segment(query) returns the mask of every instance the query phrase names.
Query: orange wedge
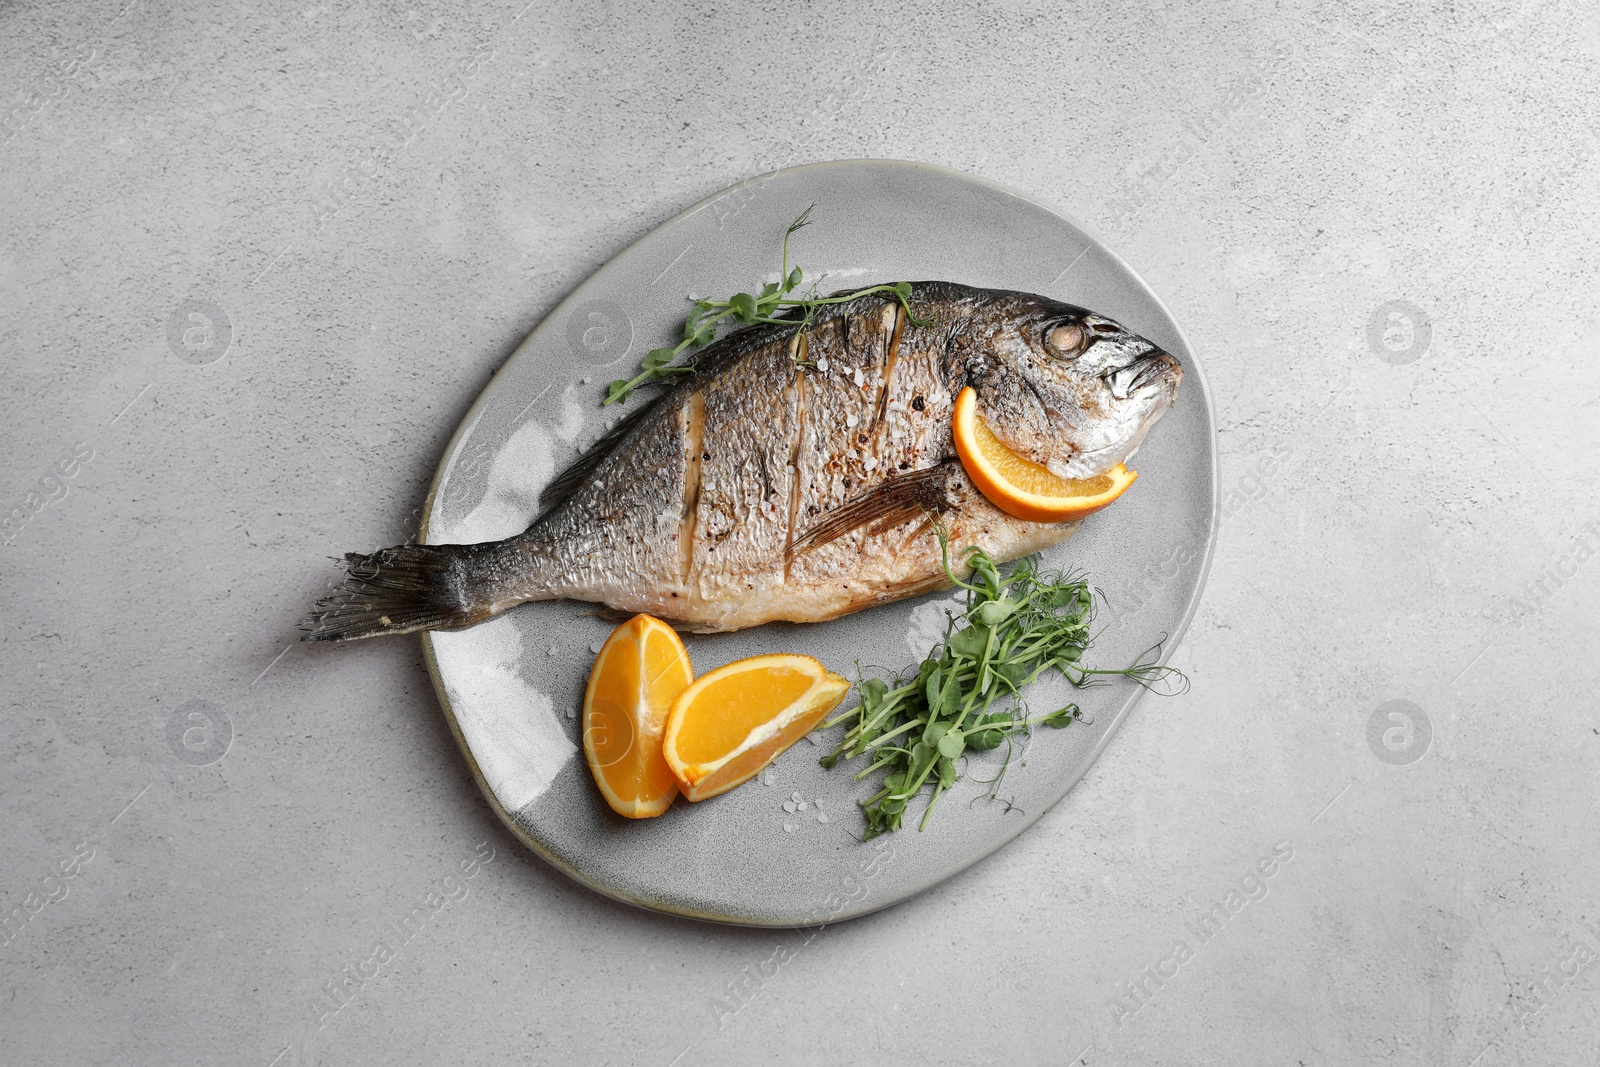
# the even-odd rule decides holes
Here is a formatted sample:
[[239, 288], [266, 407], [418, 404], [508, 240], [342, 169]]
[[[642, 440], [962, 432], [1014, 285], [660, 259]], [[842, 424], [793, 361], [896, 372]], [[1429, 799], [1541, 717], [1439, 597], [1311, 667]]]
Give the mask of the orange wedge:
[[1006, 514], [1029, 521], [1054, 522], [1076, 520], [1098, 511], [1116, 500], [1135, 480], [1138, 474], [1121, 464], [1102, 474], [1082, 481], [1058, 478], [1045, 467], [1014, 452], [990, 431], [977, 414], [975, 389], [966, 386], [957, 397], [952, 426], [956, 450], [969, 477], [989, 501]]
[[585, 756], [599, 790], [613, 811], [628, 818], [650, 818], [664, 813], [678, 793], [677, 780], [662, 754], [661, 738], [672, 703], [694, 681], [689, 655], [674, 629], [655, 618], [640, 613], [617, 628], [602, 646], [591, 671], [583, 704], [583, 744]]
[[673, 704], [662, 742], [663, 753], [686, 799], [696, 802], [722, 793], [750, 779], [782, 752], [812, 730], [844, 698], [850, 684], [812, 657], [795, 654], [770, 654], [743, 659], [708, 672], [683, 691]]

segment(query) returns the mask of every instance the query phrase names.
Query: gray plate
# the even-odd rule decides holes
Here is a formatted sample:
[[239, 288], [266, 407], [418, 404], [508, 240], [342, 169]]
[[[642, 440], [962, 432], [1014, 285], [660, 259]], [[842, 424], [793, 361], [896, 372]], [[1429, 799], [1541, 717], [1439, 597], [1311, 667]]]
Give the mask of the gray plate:
[[[1108, 314], [1175, 354], [1189, 371], [1176, 405], [1155, 427], [1136, 460], [1141, 479], [1116, 506], [1087, 520], [1079, 534], [1047, 555], [1051, 565], [1084, 569], [1109, 598], [1092, 663], [1121, 666], [1165, 635], [1170, 654], [1193, 614], [1208, 566], [1219, 513], [1210, 393], [1189, 344], [1161, 302], [1119, 258], [1058, 212], [998, 184], [925, 164], [871, 160], [803, 165], [747, 181], [696, 205], [645, 236], [582, 284], [533, 331], [479, 396], [447, 450], [426, 506], [425, 542], [493, 541], [522, 531], [535, 515], [538, 490], [619, 414], [598, 404], [605, 382], [630, 375], [646, 349], [676, 340], [690, 294], [722, 296], [777, 277], [780, 235], [798, 212], [815, 203], [814, 222], [790, 246], [809, 277], [828, 272], [824, 288], [935, 278], [1043, 293]], [[1057, 803], [1088, 769], [1143, 692], [1127, 681], [1075, 695], [1062, 681], [1037, 685], [1029, 698], [1037, 712], [1077, 699], [1087, 720], [1063, 730], [1040, 729], [1016, 756], [994, 803], [972, 779], [944, 795], [926, 833], [915, 830], [916, 808], [907, 811], [907, 830], [863, 844], [856, 800], [873, 792], [843, 768], [825, 772], [816, 760], [825, 750], [804, 741], [780, 757], [763, 778], [699, 805], [680, 800], [660, 819], [633, 821], [614, 816], [598, 796], [581, 755], [577, 714], [593, 651], [611, 629], [584, 604], [532, 603], [467, 631], [424, 635], [427, 660], [447, 717], [481, 787], [502, 819], [533, 850], [586, 886], [641, 907], [754, 927], [817, 924], [865, 914], [925, 890], [997, 850]], [[920, 660], [941, 632], [948, 595], [934, 594], [814, 626], [771, 625], [737, 633], [686, 638], [697, 674], [741, 657], [774, 651], [806, 652], [852, 677], [855, 663], [901, 668]], [[972, 761], [968, 779], [993, 777], [1005, 749]], [[784, 810], [797, 793], [806, 810]]]

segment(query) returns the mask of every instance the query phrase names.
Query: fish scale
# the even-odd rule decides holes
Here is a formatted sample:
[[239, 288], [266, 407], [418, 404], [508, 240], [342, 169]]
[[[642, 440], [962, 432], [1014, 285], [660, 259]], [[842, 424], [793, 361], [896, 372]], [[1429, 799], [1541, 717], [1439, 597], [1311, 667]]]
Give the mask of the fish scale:
[[703, 439], [714, 444], [703, 451], [697, 502], [691, 587], [698, 600], [705, 603], [763, 593], [782, 582], [781, 561], [788, 542], [794, 437], [798, 434], [799, 389], [789, 340], [761, 347], [698, 389], [704, 405]]
[[[887, 304], [859, 314], [844, 315], [813, 327], [807, 338], [807, 365], [799, 370], [805, 383], [806, 411], [798, 453], [801, 481], [798, 513], [803, 528], [807, 520], [832, 511], [882, 481], [880, 428], [876, 417], [885, 387], [884, 374], [897, 304]], [[880, 469], [866, 470], [868, 458], [880, 459]], [[825, 360], [828, 370], [818, 370]]]

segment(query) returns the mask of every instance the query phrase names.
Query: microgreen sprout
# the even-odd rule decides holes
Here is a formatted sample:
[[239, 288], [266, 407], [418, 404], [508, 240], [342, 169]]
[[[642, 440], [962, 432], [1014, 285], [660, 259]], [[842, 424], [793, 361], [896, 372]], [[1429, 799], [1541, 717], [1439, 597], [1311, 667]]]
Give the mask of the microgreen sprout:
[[[789, 240], [796, 232], [811, 224], [811, 205], [792, 222], [784, 233], [779, 281], [766, 283], [758, 295], [742, 291], [723, 301], [696, 297], [684, 323], [682, 339], [674, 346], [651, 349], [640, 362], [639, 373], [629, 380], [618, 379], [610, 383], [602, 406], [623, 402], [640, 386], [692, 373], [697, 367], [696, 351], [715, 340], [719, 326], [729, 318], [742, 325], [771, 324], [797, 324], [802, 328], [810, 324], [819, 309], [879, 293], [893, 294], [913, 324], [925, 324], [913, 315], [909, 303], [911, 284], [905, 281], [826, 296], [817, 295], [815, 280], [802, 290], [804, 276], [800, 266], [789, 267]], [[803, 313], [797, 318], [791, 313], [797, 308]]]
[[993, 799], [1010, 760], [1014, 738], [1038, 726], [1063, 729], [1081, 717], [1076, 703], [1030, 718], [1022, 691], [1047, 671], [1056, 670], [1078, 689], [1101, 683], [1110, 676], [1127, 677], [1148, 688], [1174, 693], [1186, 690], [1189, 681], [1175, 668], [1159, 664], [1160, 642], [1145, 651], [1130, 666], [1120, 669], [1086, 668], [1079, 662], [1092, 641], [1093, 592], [1081, 576], [1041, 570], [1034, 556], [1019, 561], [1004, 577], [988, 555], [974, 545], [962, 553], [971, 568], [967, 580], [959, 580], [951, 566], [947, 532], [936, 524], [945, 572], [952, 583], [965, 591], [965, 611], [947, 614], [945, 636], [914, 671], [886, 679], [868, 676], [856, 684], [859, 704], [824, 725], [850, 722], [846, 736], [822, 762], [829, 769], [845, 759], [867, 758], [856, 779], [882, 773], [880, 788], [861, 805], [867, 822], [866, 838], [900, 828], [909, 803], [931, 789], [918, 826], [924, 829], [940, 796], [960, 779], [966, 753], [1008, 746], [1008, 755], [994, 779], [984, 781]]

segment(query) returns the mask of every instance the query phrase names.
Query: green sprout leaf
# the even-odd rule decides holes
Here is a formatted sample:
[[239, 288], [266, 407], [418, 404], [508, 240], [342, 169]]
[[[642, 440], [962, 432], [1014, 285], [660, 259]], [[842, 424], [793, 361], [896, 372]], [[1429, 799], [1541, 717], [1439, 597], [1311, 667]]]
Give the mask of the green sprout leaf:
[[1063, 728], [1069, 725], [1079, 717], [1079, 710], [1077, 704], [1070, 704], [1058, 710], [1037, 720], [1041, 724], [1054, 728]]
[[952, 760], [961, 755], [967, 746], [964, 737], [959, 733], [946, 733], [937, 740], [938, 751], [941, 757]]
[[976, 621], [986, 626], [995, 626], [1002, 622], [1012, 614], [1018, 606], [1016, 602], [1008, 599], [1002, 599], [985, 603], [980, 606], [975, 615]]

